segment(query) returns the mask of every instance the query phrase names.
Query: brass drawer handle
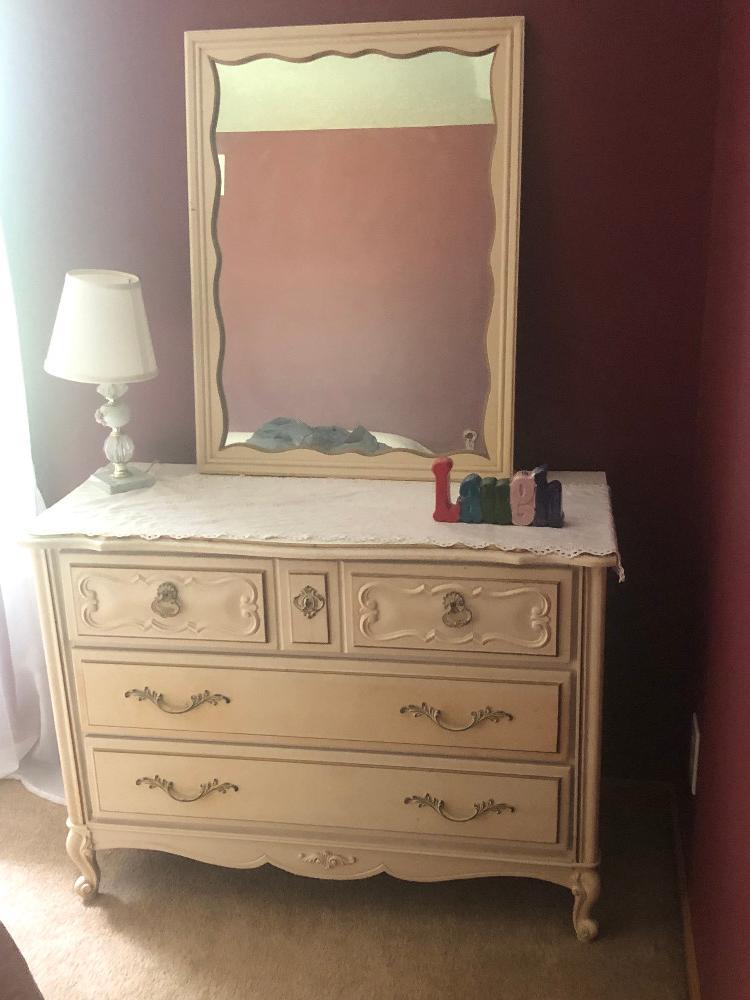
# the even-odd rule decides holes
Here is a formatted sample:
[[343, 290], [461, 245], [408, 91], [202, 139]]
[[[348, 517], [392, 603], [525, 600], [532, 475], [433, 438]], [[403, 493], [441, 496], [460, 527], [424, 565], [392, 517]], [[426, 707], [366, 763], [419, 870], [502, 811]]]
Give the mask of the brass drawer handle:
[[453, 726], [443, 721], [441, 710], [433, 707], [423, 702], [421, 705], [409, 704], [400, 708], [400, 714], [411, 714], [414, 718], [423, 717], [428, 718], [443, 730], [451, 732], [465, 732], [486, 721], [491, 721], [496, 723], [501, 720], [513, 721], [513, 716], [504, 710], [494, 710], [489, 706], [479, 710], [475, 710], [470, 713], [470, 719], [466, 724]]
[[160, 617], [165, 618], [171, 618], [177, 616], [182, 609], [177, 587], [173, 582], [167, 581], [160, 584], [157, 589], [157, 595], [151, 605], [151, 610]]
[[216, 705], [222, 702], [228, 704], [230, 703], [230, 698], [222, 694], [213, 694], [206, 690], [201, 693], [190, 695], [190, 702], [182, 707], [169, 705], [166, 701], [163, 694], [155, 692], [148, 687], [141, 689], [130, 689], [123, 694], [125, 698], [135, 697], [139, 702], [150, 701], [160, 710], [168, 714], [184, 714], [204, 704]]
[[200, 790], [194, 795], [182, 795], [175, 790], [174, 781], [162, 778], [158, 774], [153, 777], [144, 776], [136, 780], [136, 786], [144, 785], [150, 788], [158, 788], [165, 792], [175, 801], [187, 803], [198, 801], [215, 791], [225, 795], [230, 790], [235, 792], [239, 791], [238, 785], [227, 782], [219, 783], [217, 778], [200, 785]]
[[300, 611], [306, 618], [311, 619], [315, 617], [326, 605], [325, 597], [321, 594], [311, 585], [307, 585], [302, 589], [300, 593], [293, 598], [293, 603], [296, 609]]
[[446, 610], [442, 617], [443, 623], [447, 626], [453, 628], [459, 628], [467, 625], [472, 621], [473, 613], [467, 605], [466, 600], [463, 594], [457, 591], [450, 591], [445, 594], [443, 600], [443, 605]]
[[419, 808], [429, 807], [445, 819], [454, 822], [462, 823], [469, 822], [483, 815], [491, 813], [499, 814], [507, 812], [513, 813], [515, 810], [513, 806], [503, 803], [497, 803], [492, 799], [474, 803], [474, 811], [471, 815], [461, 817], [452, 815], [446, 811], [444, 801], [425, 792], [425, 796], [409, 796], [404, 799], [404, 804], [416, 803]]

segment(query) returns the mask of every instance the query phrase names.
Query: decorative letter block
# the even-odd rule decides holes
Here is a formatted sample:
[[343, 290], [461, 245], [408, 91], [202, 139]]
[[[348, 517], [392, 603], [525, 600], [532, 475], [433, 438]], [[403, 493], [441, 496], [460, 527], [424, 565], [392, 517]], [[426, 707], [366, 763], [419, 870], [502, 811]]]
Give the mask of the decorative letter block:
[[537, 488], [547, 484], [548, 464], [544, 464], [534, 468], [531, 472], [531, 474], [534, 478]]
[[532, 473], [536, 484], [536, 492], [535, 513], [533, 525], [540, 527], [562, 527], [564, 518], [562, 510], [562, 487], [560, 482], [556, 480], [552, 481], [547, 480], [548, 467], [544, 465], [536, 468]]
[[559, 480], [552, 480], [547, 485], [547, 526], [554, 528], [562, 528], [564, 523], [564, 513], [562, 507], [562, 485]]
[[548, 481], [548, 465], [542, 465], [530, 471], [518, 471], [511, 480], [489, 476], [482, 478], [476, 473], [468, 474], [460, 485], [458, 502], [452, 503], [450, 497], [450, 473], [454, 463], [450, 457], [442, 457], [433, 462], [432, 469], [435, 479], [435, 508], [433, 516], [436, 521], [454, 523], [458, 522], [547, 527], [561, 528], [564, 522], [562, 506], [562, 485], [558, 480]]
[[498, 523], [498, 506], [497, 479], [493, 476], [482, 478], [480, 488], [480, 497], [481, 517], [483, 523], [492, 524]]
[[533, 524], [535, 513], [536, 483], [534, 475], [529, 472], [522, 471], [515, 474], [510, 483], [510, 499], [512, 515], [512, 521], [513, 525], [529, 526]]
[[466, 523], [482, 523], [482, 514], [480, 500], [480, 490], [481, 478], [476, 472], [466, 476], [460, 485], [459, 492], [460, 511], [459, 520]]
[[497, 491], [497, 504], [498, 518], [496, 523], [506, 525], [512, 524], [512, 515], [510, 501], [510, 480], [506, 478], [497, 480], [496, 493]]
[[444, 457], [435, 460], [432, 465], [432, 470], [435, 477], [435, 508], [433, 516], [434, 520], [441, 522], [456, 523], [459, 519], [460, 504], [450, 502], [450, 472], [453, 466], [453, 460], [449, 457]]
[[548, 526], [547, 479], [548, 466], [546, 464], [536, 467], [531, 474], [533, 476], [536, 487], [535, 502], [535, 514], [533, 522], [534, 526], [544, 527]]

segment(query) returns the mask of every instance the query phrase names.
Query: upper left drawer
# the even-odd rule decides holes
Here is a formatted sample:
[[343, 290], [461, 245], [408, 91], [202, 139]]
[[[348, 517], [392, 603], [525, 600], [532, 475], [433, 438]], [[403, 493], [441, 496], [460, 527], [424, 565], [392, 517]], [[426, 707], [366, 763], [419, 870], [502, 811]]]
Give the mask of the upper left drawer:
[[273, 592], [271, 561], [192, 557], [111, 555], [98, 557], [89, 553], [73, 554], [61, 555], [61, 569], [70, 638], [90, 639], [94, 637], [107, 638], [186, 640], [196, 642], [232, 641], [270, 644], [267, 604], [268, 595]]

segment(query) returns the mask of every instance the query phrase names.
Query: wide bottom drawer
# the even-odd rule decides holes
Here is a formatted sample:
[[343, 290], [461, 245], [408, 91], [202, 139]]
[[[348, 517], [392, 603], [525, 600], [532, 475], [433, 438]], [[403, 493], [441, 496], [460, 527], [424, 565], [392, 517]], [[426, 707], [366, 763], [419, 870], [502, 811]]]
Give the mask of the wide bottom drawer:
[[94, 819], [145, 816], [203, 822], [242, 821], [249, 823], [286, 824], [430, 835], [446, 835], [552, 845], [561, 843], [566, 826], [561, 810], [567, 799], [569, 769], [475, 762], [443, 761], [438, 769], [429, 758], [390, 757], [386, 760], [375, 754], [312, 753], [276, 748], [235, 748], [218, 755], [215, 746], [190, 744], [190, 749], [139, 745], [137, 753], [127, 741], [105, 741], [87, 747]]

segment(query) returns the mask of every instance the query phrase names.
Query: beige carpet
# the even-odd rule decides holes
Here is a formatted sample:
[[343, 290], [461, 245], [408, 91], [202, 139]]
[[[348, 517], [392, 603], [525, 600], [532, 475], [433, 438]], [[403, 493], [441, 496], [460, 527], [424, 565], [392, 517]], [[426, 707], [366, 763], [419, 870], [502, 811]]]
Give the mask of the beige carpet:
[[603, 936], [593, 945], [578, 944], [571, 929], [571, 895], [561, 887], [520, 879], [489, 879], [426, 885], [399, 882], [383, 875], [370, 880], [336, 883], [294, 877], [270, 868], [244, 871], [216, 868], [157, 852], [102, 851], [102, 897], [87, 907], [70, 891], [74, 870], [64, 851], [64, 809], [32, 796], [15, 781], [0, 781], [0, 918], [14, 936], [47, 1000], [464, 1000], [683, 1000], [687, 997], [669, 807], [662, 791], [649, 787], [620, 786], [606, 790], [604, 815], [605, 887], [598, 910]]

